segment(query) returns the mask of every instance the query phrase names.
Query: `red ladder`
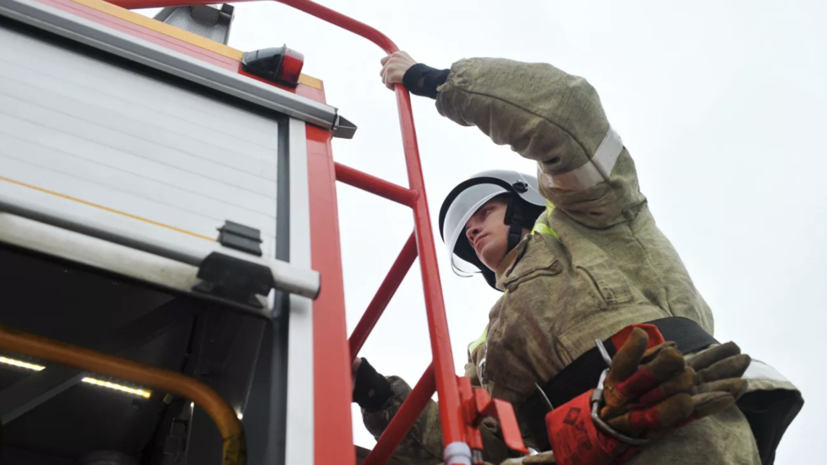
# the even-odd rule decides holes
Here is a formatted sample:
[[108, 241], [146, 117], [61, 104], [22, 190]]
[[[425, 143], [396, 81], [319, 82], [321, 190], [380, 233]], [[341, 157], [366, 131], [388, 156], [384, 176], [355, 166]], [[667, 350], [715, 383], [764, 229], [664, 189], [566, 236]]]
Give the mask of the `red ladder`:
[[[340, 164], [335, 164], [336, 180], [410, 207], [413, 211], [415, 228], [351, 336], [349, 340], [351, 359], [355, 358], [418, 255], [420, 261], [433, 361], [426, 370], [365, 461], [364, 465], [380, 465], [386, 462], [424, 409], [434, 392], [438, 392], [440, 417], [447, 465], [468, 465], [481, 462], [482, 443], [478, 427], [485, 415], [498, 417], [508, 446], [515, 450], [526, 452], [510, 403], [490, 399], [484, 390], [472, 388], [468, 378], [458, 378], [455, 372], [432, 231], [409, 93], [398, 83], [395, 88], [408, 175], [409, 189]], [[370, 40], [389, 54], [400, 50], [385, 34], [369, 26], [309, 0], [275, 0]], [[107, 0], [113, 4], [130, 9], [215, 4], [215, 0]]]

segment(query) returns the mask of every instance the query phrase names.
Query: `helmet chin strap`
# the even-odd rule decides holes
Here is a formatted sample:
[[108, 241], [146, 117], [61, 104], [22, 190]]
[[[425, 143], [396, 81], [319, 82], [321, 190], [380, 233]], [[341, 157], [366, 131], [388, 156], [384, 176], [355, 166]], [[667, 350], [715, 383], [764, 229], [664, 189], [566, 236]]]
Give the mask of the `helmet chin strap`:
[[462, 269], [456, 265], [452, 258], [451, 263], [451, 268], [455, 275], [465, 278], [472, 277], [477, 274], [481, 274], [483, 272], [478, 270], [476, 271], [467, 271]]
[[522, 239], [525, 220], [525, 213], [522, 204], [517, 194], [511, 194], [504, 220], [505, 224], [510, 225], [508, 234], [506, 254], [513, 250]]

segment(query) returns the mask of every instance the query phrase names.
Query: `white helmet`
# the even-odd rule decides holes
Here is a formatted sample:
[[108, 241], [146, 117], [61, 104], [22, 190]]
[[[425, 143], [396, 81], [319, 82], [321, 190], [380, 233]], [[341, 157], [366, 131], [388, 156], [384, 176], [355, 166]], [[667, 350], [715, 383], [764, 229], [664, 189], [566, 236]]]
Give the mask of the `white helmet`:
[[523, 228], [531, 228], [539, 215], [545, 210], [546, 202], [538, 190], [537, 177], [507, 170], [492, 170], [479, 173], [458, 185], [448, 194], [441, 207], [439, 220], [441, 236], [451, 256], [452, 270], [462, 276], [467, 276], [478, 271], [468, 269], [473, 267], [482, 273], [489, 285], [495, 288], [496, 278], [494, 272], [490, 270], [480, 261], [465, 234], [465, 227], [469, 219], [476, 211], [493, 198], [502, 195], [508, 195], [508, 206], [504, 222], [510, 226], [507, 247], [507, 251], [513, 249], [522, 238]]

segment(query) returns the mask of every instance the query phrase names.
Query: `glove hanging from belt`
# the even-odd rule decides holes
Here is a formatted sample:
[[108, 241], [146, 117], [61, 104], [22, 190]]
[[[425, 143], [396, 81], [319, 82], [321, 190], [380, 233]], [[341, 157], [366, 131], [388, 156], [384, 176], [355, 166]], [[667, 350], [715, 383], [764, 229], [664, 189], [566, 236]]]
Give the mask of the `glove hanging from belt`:
[[[664, 341], [656, 326], [644, 324], [627, 327], [612, 339], [615, 347], [620, 347], [613, 359], [608, 360], [608, 354], [604, 352], [609, 368], [605, 370], [596, 388], [586, 392], [546, 415], [546, 424], [555, 459], [559, 465], [579, 464], [598, 465], [625, 462], [632, 458], [648, 441], [662, 436], [693, 421], [721, 411], [733, 405], [746, 389], [746, 380], [741, 378], [750, 362], [749, 356], [741, 354], [737, 345], [729, 343], [714, 347], [688, 360], [679, 352], [674, 343]], [[597, 342], [602, 349], [602, 342]]]

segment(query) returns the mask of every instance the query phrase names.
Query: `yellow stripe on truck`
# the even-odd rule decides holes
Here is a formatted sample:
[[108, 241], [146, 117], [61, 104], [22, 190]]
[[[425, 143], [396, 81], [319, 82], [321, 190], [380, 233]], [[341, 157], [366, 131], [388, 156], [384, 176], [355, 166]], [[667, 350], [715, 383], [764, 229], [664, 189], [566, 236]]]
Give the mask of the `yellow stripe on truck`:
[[[134, 24], [155, 32], [174, 38], [239, 62], [242, 60], [243, 52], [184, 30], [117, 6], [101, 0], [69, 0], [73, 2]], [[320, 90], [322, 89], [322, 82], [318, 79], [302, 74], [299, 83]]]
[[172, 226], [135, 215], [124, 212], [107, 207], [43, 188], [25, 183], [12, 179], [0, 176], [0, 181], [4, 181], [15, 185], [32, 189], [44, 193], [52, 195], [106, 211], [117, 214], [150, 224], [168, 229], [212, 242], [216, 239], [206, 236]]
[[237, 61], [241, 61], [243, 52], [184, 30], [153, 19], [145, 16], [100, 0], [70, 0], [73, 2], [140, 26], [145, 28], [191, 44], [223, 56], [233, 59]]
[[299, 78], [299, 83], [304, 85], [318, 90], [322, 90], [322, 81], [316, 78], [303, 74], [301, 74]]

